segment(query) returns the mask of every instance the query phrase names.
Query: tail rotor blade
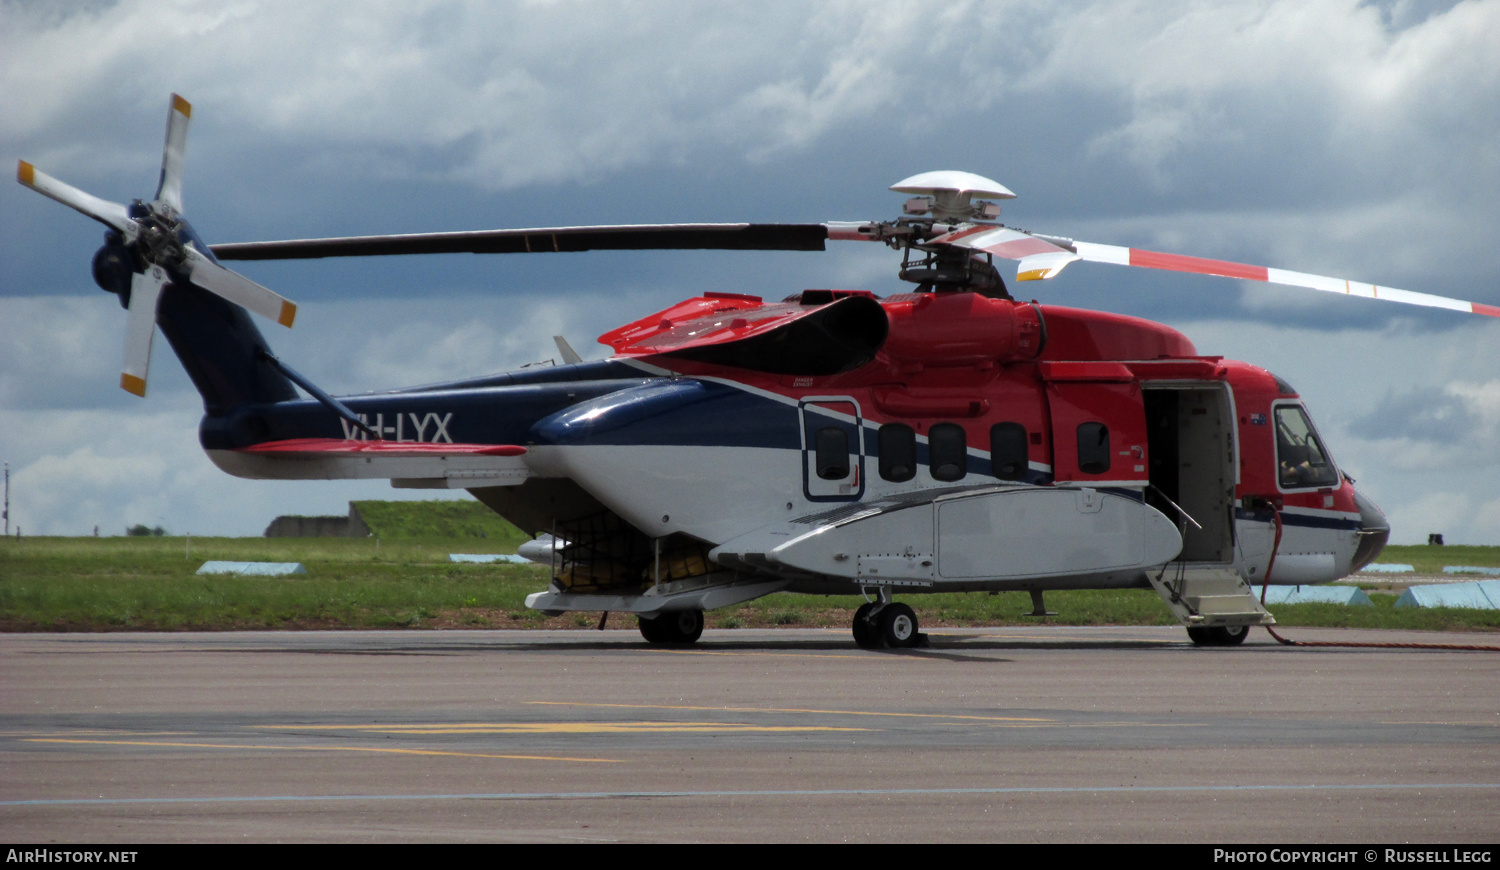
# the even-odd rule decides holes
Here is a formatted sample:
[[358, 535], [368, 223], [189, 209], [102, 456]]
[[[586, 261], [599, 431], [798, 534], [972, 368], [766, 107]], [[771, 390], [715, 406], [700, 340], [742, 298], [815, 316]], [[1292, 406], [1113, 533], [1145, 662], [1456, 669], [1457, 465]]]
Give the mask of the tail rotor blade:
[[124, 205], [101, 199], [58, 180], [36, 169], [33, 165], [19, 160], [17, 175], [19, 183], [124, 233], [129, 238], [133, 238], [137, 230], [137, 226]]
[[171, 98], [159, 185], [155, 199], [178, 213], [182, 213], [182, 177], [186, 136], [191, 114], [191, 103], [174, 93]]
[[145, 394], [152, 340], [154, 335], [158, 302], [167, 277], [164, 269], [153, 265], [144, 273], [134, 274], [128, 312], [121, 385], [123, 389], [142, 398]]
[[291, 327], [295, 318], [296, 305], [278, 294], [246, 278], [215, 263], [191, 247], [185, 247], [186, 259], [184, 266], [194, 284], [246, 309], [259, 314], [284, 326]]

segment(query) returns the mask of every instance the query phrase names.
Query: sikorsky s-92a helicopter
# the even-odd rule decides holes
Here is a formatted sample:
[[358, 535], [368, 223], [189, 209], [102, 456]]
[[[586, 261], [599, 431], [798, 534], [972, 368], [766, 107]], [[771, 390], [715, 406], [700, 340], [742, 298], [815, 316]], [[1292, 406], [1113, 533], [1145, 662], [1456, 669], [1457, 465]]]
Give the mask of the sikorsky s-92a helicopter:
[[[100, 200], [20, 163], [20, 182], [110, 227], [93, 263], [94, 279], [128, 308], [122, 388], [144, 396], [152, 335], [158, 324], [204, 400], [199, 440], [213, 462], [232, 475], [262, 479], [388, 478], [398, 488], [461, 488], [530, 534], [546, 536], [552, 584], [526, 601], [535, 610], [633, 612], [652, 643], [690, 643], [702, 632], [703, 612], [781, 591], [865, 595], [852, 626], [860, 647], [912, 646], [922, 639], [915, 613], [896, 593], [981, 590], [1030, 592], [1040, 614], [1045, 589], [1154, 588], [1199, 644], [1236, 645], [1252, 625], [1273, 623], [1248, 584], [1327, 583], [1373, 561], [1390, 535], [1384, 515], [1340, 472], [1293, 387], [1258, 366], [1200, 354], [1188, 338], [1165, 325], [1130, 317], [1015, 300], [994, 259], [1018, 260], [1018, 281], [1047, 279], [1077, 260], [1212, 274], [1500, 317], [1495, 307], [1338, 279], [1028, 233], [996, 222], [1006, 187], [966, 172], [926, 172], [892, 186], [910, 197], [896, 220], [807, 224], [707, 224], [564, 227], [206, 245], [181, 216], [183, 149], [191, 106], [173, 94], [156, 199], [126, 206]], [[823, 250], [828, 241], [878, 242], [901, 252], [900, 275], [914, 290], [882, 298], [861, 290], [810, 289], [775, 300], [711, 291], [605, 333], [612, 358], [584, 363], [562, 343], [564, 364], [439, 384], [333, 398], [272, 353], [247, 310], [291, 327], [295, 305], [221, 265], [219, 261], [440, 253], [547, 253], [634, 249]]]

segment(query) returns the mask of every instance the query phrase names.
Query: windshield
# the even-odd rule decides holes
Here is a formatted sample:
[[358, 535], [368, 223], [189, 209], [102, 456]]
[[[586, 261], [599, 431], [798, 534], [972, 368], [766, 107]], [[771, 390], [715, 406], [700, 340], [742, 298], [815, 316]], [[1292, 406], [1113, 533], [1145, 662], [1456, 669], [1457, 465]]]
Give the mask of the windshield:
[[1278, 406], [1275, 411], [1279, 476], [1281, 488], [1335, 487], [1339, 481], [1338, 474], [1304, 410], [1298, 405]]

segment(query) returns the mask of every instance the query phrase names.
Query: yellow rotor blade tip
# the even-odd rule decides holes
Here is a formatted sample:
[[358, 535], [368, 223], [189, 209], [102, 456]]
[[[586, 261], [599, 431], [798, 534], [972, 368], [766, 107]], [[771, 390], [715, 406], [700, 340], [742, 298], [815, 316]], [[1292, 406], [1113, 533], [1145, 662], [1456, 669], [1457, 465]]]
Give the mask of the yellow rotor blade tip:
[[289, 328], [292, 327], [296, 312], [296, 305], [289, 301], [283, 301], [278, 321], [282, 325]]
[[181, 113], [186, 117], [191, 117], [191, 104], [180, 96], [174, 93], [172, 96], [172, 108]]
[[35, 169], [32, 165], [23, 160], [18, 162], [18, 166], [17, 177], [19, 182], [29, 187], [34, 186], [34, 181]]
[[140, 397], [144, 397], [146, 392], [146, 383], [144, 379], [126, 373], [122, 373], [121, 378], [121, 386], [124, 390]]

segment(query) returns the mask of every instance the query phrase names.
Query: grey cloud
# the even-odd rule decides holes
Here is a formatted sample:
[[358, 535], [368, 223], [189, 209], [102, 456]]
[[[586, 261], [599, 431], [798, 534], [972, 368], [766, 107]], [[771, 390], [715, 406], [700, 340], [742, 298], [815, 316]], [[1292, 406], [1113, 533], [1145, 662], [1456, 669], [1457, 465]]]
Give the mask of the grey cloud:
[[1348, 428], [1351, 433], [1372, 440], [1406, 439], [1444, 445], [1453, 445], [1470, 441], [1481, 427], [1482, 417], [1472, 406], [1472, 399], [1424, 388], [1401, 394], [1389, 394], [1369, 413], [1351, 421]]

